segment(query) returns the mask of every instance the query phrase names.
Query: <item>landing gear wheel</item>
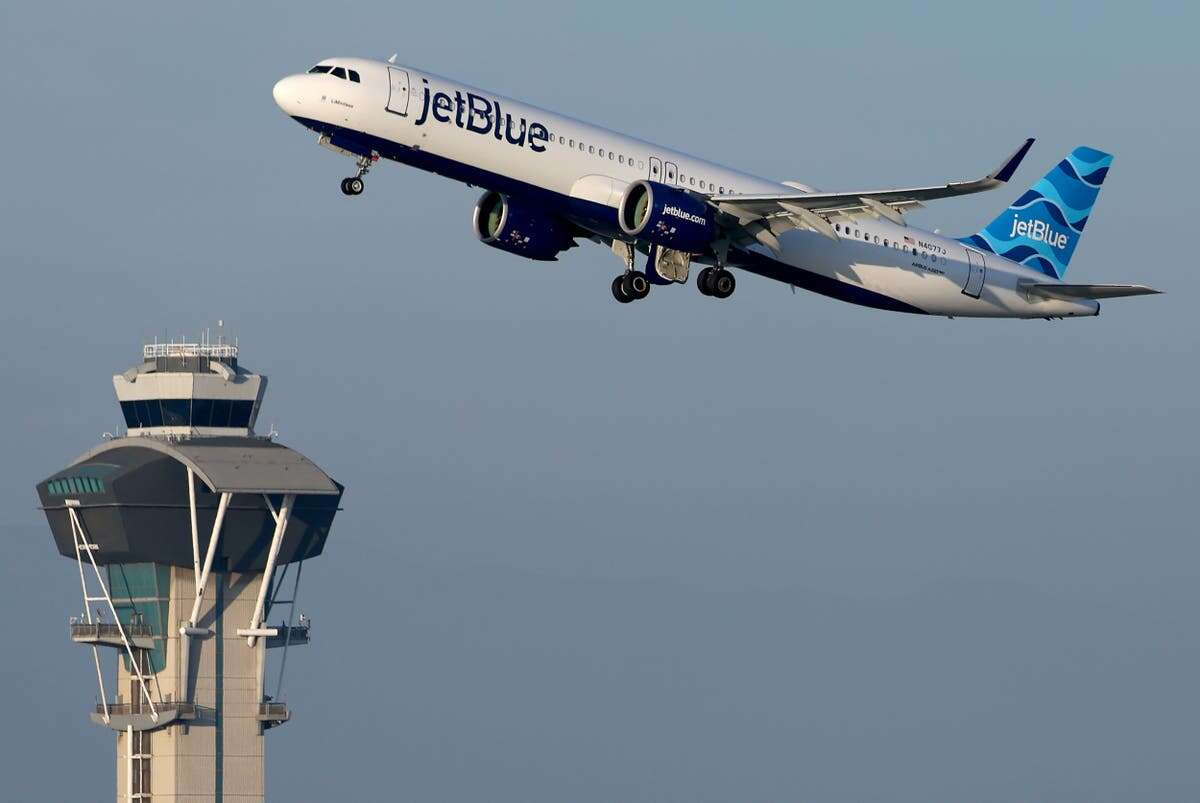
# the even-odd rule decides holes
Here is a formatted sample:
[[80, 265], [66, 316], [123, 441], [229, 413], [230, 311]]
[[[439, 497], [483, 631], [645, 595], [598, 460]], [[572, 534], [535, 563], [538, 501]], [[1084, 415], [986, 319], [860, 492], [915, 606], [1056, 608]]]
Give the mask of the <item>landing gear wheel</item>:
[[370, 156], [360, 156], [357, 160], [358, 169], [355, 175], [342, 180], [341, 185], [341, 189], [344, 194], [350, 196], [360, 195], [364, 189], [364, 184], [363, 177], [367, 174], [378, 158], [377, 154], [372, 153]]
[[736, 287], [736, 281], [732, 273], [724, 269], [718, 269], [711, 280], [712, 290], [710, 294], [719, 299], [725, 299], [732, 295]]
[[697, 277], [697, 287], [703, 295], [710, 296], [713, 294], [713, 275], [715, 271], [713, 267], [705, 267], [699, 273]]
[[611, 288], [613, 296], [619, 303], [629, 303], [635, 299], [625, 293], [624, 286], [624, 275], [620, 275], [615, 277], [612, 283]]
[[639, 272], [628, 272], [621, 277], [621, 283], [622, 291], [633, 300], [640, 300], [646, 298], [650, 291], [650, 287], [649, 282], [645, 275]]

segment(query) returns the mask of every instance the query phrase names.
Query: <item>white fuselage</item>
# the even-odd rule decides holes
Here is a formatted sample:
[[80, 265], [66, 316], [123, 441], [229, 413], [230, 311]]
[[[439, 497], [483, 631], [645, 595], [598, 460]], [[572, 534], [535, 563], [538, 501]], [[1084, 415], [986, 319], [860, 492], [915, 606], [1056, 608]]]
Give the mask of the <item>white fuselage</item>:
[[[331, 138], [356, 137], [380, 155], [500, 192], [534, 194], [562, 209], [562, 215], [601, 237], [623, 237], [615, 221], [618, 202], [629, 183], [645, 178], [705, 195], [779, 193], [811, 190], [803, 185], [771, 181], [411, 68], [358, 58], [335, 58], [320, 62], [357, 72], [358, 82], [323, 74], [299, 74], [282, 79], [273, 90], [276, 102], [290, 116]], [[779, 236], [781, 254], [757, 245], [729, 257], [730, 265], [856, 303], [945, 316], [1043, 318], [1098, 315], [1099, 303], [1091, 300], [1058, 300], [1028, 296], [1021, 285], [1048, 282], [1043, 274], [993, 254], [983, 254], [957, 240], [882, 219], [836, 220], [839, 240], [806, 230], [790, 230]]]

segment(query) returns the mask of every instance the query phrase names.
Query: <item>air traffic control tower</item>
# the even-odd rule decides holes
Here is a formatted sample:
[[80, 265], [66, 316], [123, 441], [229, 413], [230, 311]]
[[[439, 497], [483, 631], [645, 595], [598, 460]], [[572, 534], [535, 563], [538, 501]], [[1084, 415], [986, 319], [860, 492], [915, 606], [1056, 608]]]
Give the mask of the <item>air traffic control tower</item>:
[[289, 649], [310, 642], [310, 622], [294, 616], [303, 562], [322, 553], [343, 489], [305, 456], [253, 431], [268, 379], [240, 366], [237, 345], [220, 342], [145, 345], [140, 364], [112, 378], [128, 434], [104, 441], [36, 486], [59, 553], [76, 562], [83, 595], [81, 613], [70, 620], [69, 637], [92, 655], [99, 690], [91, 721], [117, 732], [117, 801], [180, 803], [264, 801], [265, 788], [264, 732], [289, 720], [291, 713], [281, 689]]

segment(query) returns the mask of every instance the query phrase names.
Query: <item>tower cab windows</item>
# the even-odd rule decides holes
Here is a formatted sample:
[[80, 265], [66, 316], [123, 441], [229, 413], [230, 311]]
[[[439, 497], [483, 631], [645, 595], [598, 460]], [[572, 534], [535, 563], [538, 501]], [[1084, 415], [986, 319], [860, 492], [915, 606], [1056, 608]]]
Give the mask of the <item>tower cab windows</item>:
[[250, 400], [198, 399], [157, 399], [130, 401], [121, 401], [120, 406], [128, 429], [165, 426], [192, 427], [222, 427], [245, 428], [249, 427], [252, 415], [254, 402]]

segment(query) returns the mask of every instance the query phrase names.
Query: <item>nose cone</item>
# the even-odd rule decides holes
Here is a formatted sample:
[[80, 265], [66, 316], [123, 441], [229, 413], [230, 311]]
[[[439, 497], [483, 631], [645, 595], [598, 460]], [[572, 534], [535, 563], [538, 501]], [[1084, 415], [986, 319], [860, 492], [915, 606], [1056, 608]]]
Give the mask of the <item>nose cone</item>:
[[300, 87], [303, 80], [301, 76], [292, 75], [279, 80], [274, 86], [272, 92], [274, 100], [281, 110], [291, 116], [297, 115], [302, 102]]

